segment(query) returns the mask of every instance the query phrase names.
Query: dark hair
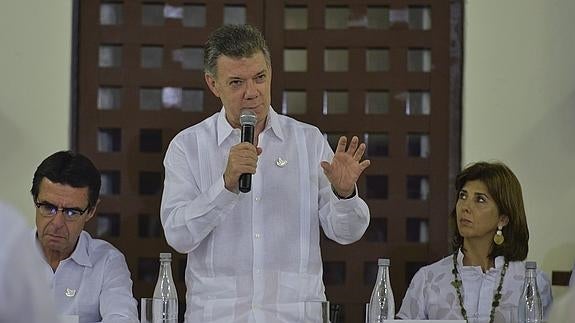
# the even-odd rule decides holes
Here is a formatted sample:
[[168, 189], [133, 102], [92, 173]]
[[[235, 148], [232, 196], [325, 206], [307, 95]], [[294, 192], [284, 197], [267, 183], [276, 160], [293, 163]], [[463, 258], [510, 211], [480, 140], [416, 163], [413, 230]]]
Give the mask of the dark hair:
[[75, 188], [81, 188], [88, 187], [89, 191], [89, 208], [94, 207], [98, 201], [101, 183], [100, 172], [88, 158], [80, 154], [69, 151], [59, 151], [46, 158], [38, 167], [35, 172], [33, 177], [31, 193], [35, 201], [38, 197], [40, 184], [43, 178], [48, 178], [51, 182], [68, 185]]
[[[493, 244], [489, 257], [492, 258], [503, 255], [508, 261], [522, 261], [526, 259], [528, 252], [528, 248], [529, 232], [527, 224], [521, 186], [518, 180], [512, 171], [505, 164], [498, 162], [477, 162], [466, 167], [458, 175], [455, 182], [456, 194], [458, 194], [466, 183], [470, 181], [478, 180], [485, 184], [489, 193], [493, 198], [498, 208], [500, 214], [506, 215], [510, 221], [502, 230], [505, 241], [500, 245]], [[463, 243], [463, 239], [458, 230], [456, 219], [456, 208], [454, 208], [450, 215], [450, 219], [454, 228], [453, 247], [456, 249], [462, 247]]]
[[247, 25], [224, 25], [216, 29], [209, 37], [204, 48], [204, 71], [215, 78], [217, 75], [217, 59], [222, 55], [234, 58], [248, 58], [261, 51], [264, 55], [267, 64], [271, 67], [271, 59], [269, 51], [262, 34], [255, 26]]

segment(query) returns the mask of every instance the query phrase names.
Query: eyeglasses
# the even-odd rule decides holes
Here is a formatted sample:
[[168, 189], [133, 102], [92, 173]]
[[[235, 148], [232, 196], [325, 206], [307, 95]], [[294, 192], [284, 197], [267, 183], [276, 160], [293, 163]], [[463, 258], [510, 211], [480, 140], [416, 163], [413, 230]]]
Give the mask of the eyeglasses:
[[88, 205], [85, 209], [71, 208], [59, 208], [52, 204], [44, 202], [35, 202], [35, 205], [39, 211], [42, 216], [49, 217], [54, 217], [60, 210], [64, 216], [67, 221], [73, 221], [77, 219], [87, 211], [91, 207]]

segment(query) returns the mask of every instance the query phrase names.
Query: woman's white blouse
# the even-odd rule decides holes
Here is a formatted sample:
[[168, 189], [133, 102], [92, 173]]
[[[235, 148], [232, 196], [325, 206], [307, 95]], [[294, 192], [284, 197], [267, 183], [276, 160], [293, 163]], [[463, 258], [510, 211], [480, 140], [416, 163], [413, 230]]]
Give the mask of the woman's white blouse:
[[[452, 283], [454, 279], [453, 272], [453, 257], [449, 256], [439, 261], [421, 268], [414, 276], [403, 300], [398, 316], [403, 319], [463, 319], [456, 290]], [[480, 266], [462, 266], [463, 254], [459, 250], [457, 260], [457, 267], [463, 284], [462, 291], [465, 309], [470, 323], [489, 323], [493, 298], [499, 283], [504, 261], [502, 256], [495, 258], [495, 267], [484, 273]], [[503, 281], [500, 304], [496, 309], [494, 322], [517, 322], [517, 307], [523, 286], [525, 271], [524, 262], [517, 261], [510, 262]], [[544, 272], [537, 270], [537, 282], [545, 315], [548, 311], [552, 301], [550, 281]]]

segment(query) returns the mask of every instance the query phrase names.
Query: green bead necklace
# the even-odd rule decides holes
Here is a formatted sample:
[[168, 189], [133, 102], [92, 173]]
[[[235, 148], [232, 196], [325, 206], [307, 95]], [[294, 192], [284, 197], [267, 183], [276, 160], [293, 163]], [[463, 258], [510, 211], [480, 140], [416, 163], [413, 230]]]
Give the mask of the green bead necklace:
[[[457, 258], [458, 250], [453, 255], [453, 266], [452, 273], [455, 279], [451, 283], [456, 290], [461, 310], [461, 313], [466, 322], [470, 322], [468, 320], [467, 313], [464, 307], [464, 303], [462, 293], [461, 291], [462, 281], [459, 277], [459, 273], [457, 267]], [[495, 311], [499, 304], [501, 297], [501, 293], [503, 281], [509, 264], [509, 260], [505, 260], [505, 262], [501, 272], [499, 283], [495, 294], [493, 298], [491, 311], [490, 314], [490, 323], [494, 323], [494, 317]]]

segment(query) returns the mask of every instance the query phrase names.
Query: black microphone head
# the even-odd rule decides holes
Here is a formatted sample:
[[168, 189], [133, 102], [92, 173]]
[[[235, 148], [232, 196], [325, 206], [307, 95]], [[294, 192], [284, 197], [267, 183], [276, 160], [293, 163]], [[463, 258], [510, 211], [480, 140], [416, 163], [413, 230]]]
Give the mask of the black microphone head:
[[255, 125], [257, 121], [257, 117], [254, 111], [247, 109], [245, 109], [241, 111], [240, 118], [240, 124], [241, 126], [248, 125], [255, 126]]

